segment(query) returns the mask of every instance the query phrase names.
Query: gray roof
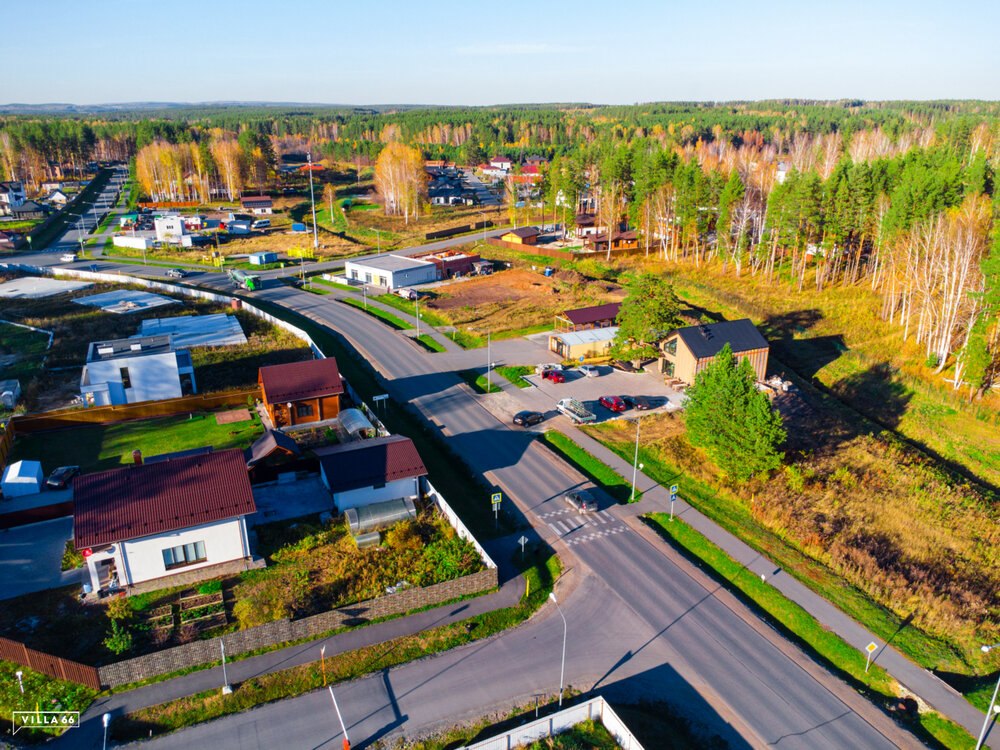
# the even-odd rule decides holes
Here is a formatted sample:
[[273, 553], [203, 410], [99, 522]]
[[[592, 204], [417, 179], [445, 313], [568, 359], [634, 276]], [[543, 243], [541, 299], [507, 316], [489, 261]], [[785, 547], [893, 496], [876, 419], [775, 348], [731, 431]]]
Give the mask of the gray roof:
[[87, 362], [118, 359], [125, 357], [145, 356], [152, 354], [159, 354], [173, 351], [173, 346], [169, 335], [159, 335], [146, 337], [98, 342], [92, 342], [87, 358]]
[[294, 439], [284, 433], [271, 430], [266, 430], [264, 434], [248, 448], [244, 449], [244, 456], [248, 469], [276, 451], [281, 450], [297, 456], [302, 454]]
[[408, 270], [433, 264], [403, 256], [393, 255], [385, 255], [347, 261], [347, 263], [364, 267], [368, 267], [391, 272]]
[[691, 326], [677, 329], [677, 333], [694, 356], [698, 359], [713, 357], [728, 343], [734, 353], [769, 348], [768, 343], [748, 318], [704, 325]]

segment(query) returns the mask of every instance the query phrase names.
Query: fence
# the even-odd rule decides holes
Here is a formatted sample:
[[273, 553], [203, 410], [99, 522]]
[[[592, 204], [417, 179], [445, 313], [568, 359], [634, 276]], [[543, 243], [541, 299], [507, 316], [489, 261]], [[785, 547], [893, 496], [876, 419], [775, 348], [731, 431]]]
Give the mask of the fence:
[[445, 516], [456, 531], [459, 536], [472, 544], [480, 555], [488, 568], [496, 568], [496, 565], [486, 551], [443, 497], [425, 477], [423, 481], [425, 492]]
[[16, 663], [52, 678], [80, 683], [95, 690], [101, 690], [99, 674], [95, 667], [85, 665], [31, 649], [21, 643], [0, 637], [0, 660]]
[[622, 750], [643, 750], [642, 746], [606, 701], [599, 696], [582, 703], [562, 710], [550, 716], [526, 724], [489, 739], [464, 747], [460, 750], [510, 750], [526, 746], [536, 741], [562, 733], [589, 719], [601, 723], [615, 739]]
[[533, 245], [527, 245], [509, 242], [495, 238], [486, 238], [485, 242], [488, 244], [526, 254], [536, 255], [566, 260], [571, 260], [575, 259], [579, 256], [573, 252], [550, 249], [543, 246]]
[[136, 205], [142, 208], [149, 208], [153, 209], [158, 208], [193, 208], [203, 204], [193, 201], [169, 202], [141, 202]]
[[494, 223], [490, 220], [484, 221], [480, 221], [470, 225], [464, 225], [431, 232], [425, 234], [425, 239], [436, 239], [449, 237], [473, 231], [487, 227], [493, 227]]

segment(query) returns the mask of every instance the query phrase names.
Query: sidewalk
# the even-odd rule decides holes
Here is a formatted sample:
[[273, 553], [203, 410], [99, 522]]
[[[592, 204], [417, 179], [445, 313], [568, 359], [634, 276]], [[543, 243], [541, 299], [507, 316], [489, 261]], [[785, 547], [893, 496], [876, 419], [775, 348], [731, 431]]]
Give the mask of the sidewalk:
[[[751, 571], [762, 576], [782, 594], [799, 605], [824, 626], [864, 654], [864, 647], [873, 642], [880, 645], [871, 662], [877, 663], [902, 685], [938, 711], [962, 726], [974, 737], [978, 736], [986, 716], [973, 706], [959, 693], [929, 671], [915, 664], [795, 578], [679, 498], [674, 507], [674, 514]], [[670, 512], [669, 490], [638, 471], [635, 489], [643, 493], [640, 502], [615, 508], [616, 514], [623, 518], [633, 517], [656, 512]], [[632, 465], [586, 434], [564, 423], [553, 425], [563, 434], [626, 478], [632, 477]], [[1000, 748], [1000, 739], [992, 735], [985, 746]]]
[[[526, 587], [522, 576], [515, 575], [507, 555], [500, 554], [500, 548], [510, 546], [502, 544], [496, 549], [488, 549], [491, 555], [496, 551], [502, 585], [498, 591], [466, 601], [457, 602], [380, 623], [374, 624], [236, 661], [227, 661], [226, 674], [230, 683], [235, 684], [263, 675], [318, 661], [321, 647], [326, 646], [326, 655], [330, 657], [446, 625], [517, 604]], [[102, 715], [107, 712], [114, 717], [133, 711], [222, 686], [224, 680], [222, 666], [217, 666], [124, 692], [98, 698], [81, 717], [80, 728], [65, 733], [52, 743], [54, 747], [77, 748], [100, 747], [103, 732]]]

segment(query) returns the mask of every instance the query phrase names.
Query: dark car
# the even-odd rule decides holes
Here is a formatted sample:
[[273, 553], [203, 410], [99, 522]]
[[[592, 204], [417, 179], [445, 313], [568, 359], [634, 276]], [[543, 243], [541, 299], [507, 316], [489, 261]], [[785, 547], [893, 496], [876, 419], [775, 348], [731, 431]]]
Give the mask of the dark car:
[[68, 487], [74, 477], [80, 473], [80, 468], [77, 466], [62, 466], [53, 471], [46, 480], [46, 486], [51, 489], [64, 489]]
[[573, 490], [565, 494], [564, 498], [567, 503], [576, 510], [581, 513], [597, 512], [598, 508], [597, 504], [588, 490]]
[[548, 379], [555, 383], [561, 383], [565, 382], [566, 377], [564, 372], [560, 370], [550, 369], [543, 371], [541, 379]]
[[513, 420], [513, 424], [521, 426], [528, 426], [535, 425], [543, 421], [544, 417], [541, 413], [534, 411], [522, 411], [514, 415]]
[[626, 404], [622, 398], [618, 396], [603, 396], [599, 399], [599, 403], [606, 408], [615, 412], [624, 412], [627, 408]]
[[653, 402], [649, 399], [643, 396], [626, 396], [624, 395], [619, 397], [625, 403], [628, 408], [633, 408], [640, 411], [647, 410], [654, 408]]
[[183, 278], [188, 275], [188, 271], [184, 269], [180, 268], [172, 268], [167, 271], [166, 275], [171, 278]]

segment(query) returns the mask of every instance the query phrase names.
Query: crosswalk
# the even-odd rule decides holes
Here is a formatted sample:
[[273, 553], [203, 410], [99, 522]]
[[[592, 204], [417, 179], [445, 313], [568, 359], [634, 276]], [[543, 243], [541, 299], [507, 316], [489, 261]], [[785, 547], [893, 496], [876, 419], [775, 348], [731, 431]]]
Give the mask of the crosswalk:
[[568, 508], [547, 512], [539, 516], [560, 538], [568, 546], [590, 542], [626, 531], [628, 527], [612, 514], [599, 512], [588, 514], [582, 514], [572, 509]]

